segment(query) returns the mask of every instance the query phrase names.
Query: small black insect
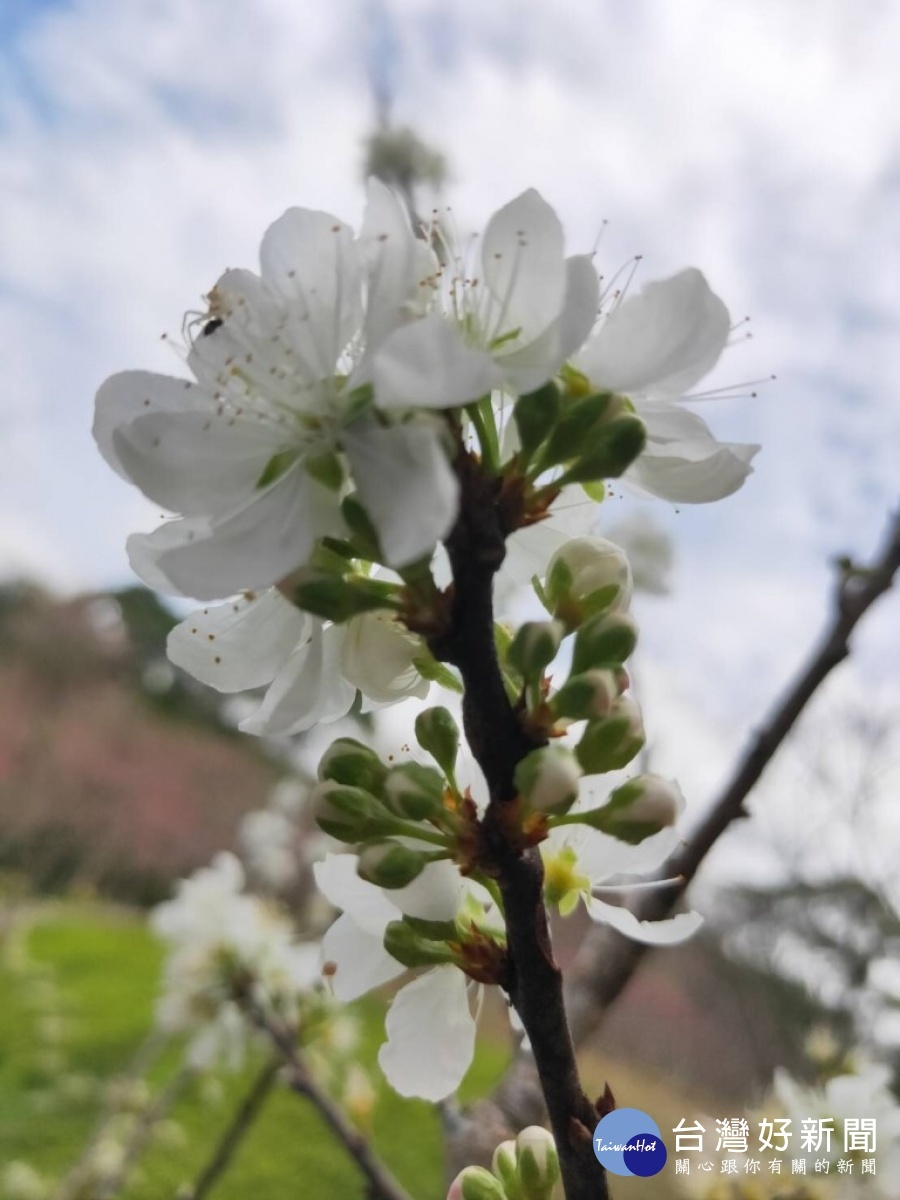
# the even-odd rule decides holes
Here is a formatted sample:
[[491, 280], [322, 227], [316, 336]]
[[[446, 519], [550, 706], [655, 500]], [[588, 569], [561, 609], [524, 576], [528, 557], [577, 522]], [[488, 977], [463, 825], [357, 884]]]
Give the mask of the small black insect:
[[208, 336], [215, 332], [223, 323], [222, 319], [218, 317], [214, 317], [203, 326], [202, 332], [202, 336]]

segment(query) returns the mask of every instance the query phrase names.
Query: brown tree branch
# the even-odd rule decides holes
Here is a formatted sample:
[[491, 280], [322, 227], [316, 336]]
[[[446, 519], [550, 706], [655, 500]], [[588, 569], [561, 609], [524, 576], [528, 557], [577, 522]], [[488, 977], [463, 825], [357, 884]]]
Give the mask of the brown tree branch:
[[591, 1137], [599, 1115], [581, 1086], [564, 1004], [562, 974], [553, 957], [543, 893], [543, 864], [537, 849], [523, 850], [512, 845], [507, 831], [509, 806], [517, 799], [513, 773], [519, 762], [542, 742], [527, 732], [506, 694], [495, 647], [492, 596], [493, 580], [505, 556], [505, 539], [511, 529], [505, 516], [501, 481], [484, 471], [479, 461], [460, 445], [456, 462], [461, 494], [459, 516], [446, 542], [454, 579], [447, 626], [428, 638], [433, 656], [458, 667], [464, 684], [463, 723], [469, 745], [487, 780], [490, 799], [481, 827], [480, 867], [496, 879], [503, 900], [507, 935], [507, 974], [504, 984], [528, 1035], [559, 1156], [566, 1200], [606, 1200], [606, 1176], [594, 1155]]

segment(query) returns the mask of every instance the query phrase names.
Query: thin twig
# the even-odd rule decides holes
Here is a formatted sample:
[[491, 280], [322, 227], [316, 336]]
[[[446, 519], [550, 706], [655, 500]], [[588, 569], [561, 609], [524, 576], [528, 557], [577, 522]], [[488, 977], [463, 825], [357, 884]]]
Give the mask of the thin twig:
[[243, 1097], [231, 1120], [207, 1162], [185, 1194], [184, 1200], [203, 1200], [230, 1164], [238, 1147], [255, 1122], [276, 1082], [281, 1065], [280, 1058], [268, 1062], [254, 1079], [249, 1090]]
[[318, 1085], [302, 1059], [293, 1033], [290, 1027], [266, 1013], [251, 995], [243, 994], [239, 998], [242, 1007], [257, 1027], [267, 1035], [285, 1066], [284, 1078], [291, 1090], [309, 1100], [369, 1183], [371, 1200], [411, 1200], [411, 1197], [375, 1155], [368, 1141], [352, 1124], [343, 1111]]

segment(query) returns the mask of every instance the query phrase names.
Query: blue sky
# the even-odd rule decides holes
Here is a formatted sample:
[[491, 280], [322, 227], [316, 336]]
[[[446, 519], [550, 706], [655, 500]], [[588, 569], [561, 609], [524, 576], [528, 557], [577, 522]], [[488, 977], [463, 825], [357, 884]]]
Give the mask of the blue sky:
[[[89, 438], [93, 392], [107, 374], [126, 367], [182, 370], [158, 335], [174, 332], [225, 266], [254, 265], [261, 232], [290, 204], [326, 208], [355, 223], [361, 214], [360, 145], [373, 117], [368, 72], [393, 82], [397, 114], [447, 153], [453, 173], [447, 196], [461, 228], [473, 228], [524, 186], [538, 186], [559, 210], [573, 251], [589, 249], [606, 219], [599, 259], [608, 272], [641, 252], [641, 282], [696, 264], [754, 334], [728, 351], [713, 380], [719, 386], [778, 374], [757, 396], [707, 402], [702, 411], [721, 437], [763, 443], [756, 472], [739, 495], [716, 506], [653, 511], [677, 541], [678, 565], [673, 598], [644, 604], [644, 649], [666, 711], [701, 713], [709, 739], [699, 786], [708, 791], [753, 719], [791, 673], [824, 617], [831, 554], [870, 553], [896, 500], [900, 445], [900, 214], [900, 120], [896, 103], [894, 50], [900, 43], [900, 9], [886, 0], [852, 7], [838, 0], [731, 1], [575, 0], [553, 5], [535, 0], [343, 0], [325, 6], [310, 0], [165, 0], [18, 2], [0, 15], [0, 349], [3, 355], [0, 572], [34, 574], [62, 590], [122, 583], [130, 578], [123, 546], [128, 531], [153, 527], [159, 514], [104, 467]], [[897, 706], [899, 604], [892, 597], [865, 628], [856, 672]], [[616, 500], [598, 526], [618, 518], [629, 502]]]

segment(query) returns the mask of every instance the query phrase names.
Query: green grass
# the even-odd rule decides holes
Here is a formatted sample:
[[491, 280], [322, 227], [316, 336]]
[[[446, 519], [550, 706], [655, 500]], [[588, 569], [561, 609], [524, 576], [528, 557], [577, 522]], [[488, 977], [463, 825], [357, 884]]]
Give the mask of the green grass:
[[[150, 1029], [161, 961], [161, 950], [140, 919], [115, 909], [69, 904], [40, 908], [6, 938], [0, 962], [0, 1181], [4, 1164], [23, 1159], [47, 1178], [61, 1178], [74, 1163], [102, 1108], [105, 1081], [125, 1068]], [[308, 1103], [280, 1089], [271, 1095], [229, 1170], [214, 1190], [215, 1200], [280, 1200], [291, 1195], [310, 1200], [363, 1200], [366, 1186]], [[197, 1174], [261, 1063], [257, 1058], [239, 1075], [218, 1074], [191, 1082], [125, 1192], [126, 1200], [164, 1200]], [[436, 1200], [444, 1194], [440, 1123], [433, 1105], [401, 1099], [381, 1082], [373, 1119], [373, 1138], [377, 1151], [417, 1200]], [[505, 1045], [484, 1040], [463, 1089], [464, 1098], [482, 1093], [501, 1074], [506, 1058]], [[383, 1036], [384, 1004], [376, 997], [356, 1006], [362, 1025], [361, 1061], [371, 1068]], [[166, 1052], [151, 1070], [151, 1085], [158, 1089], [177, 1069], [179, 1056], [174, 1049]]]

